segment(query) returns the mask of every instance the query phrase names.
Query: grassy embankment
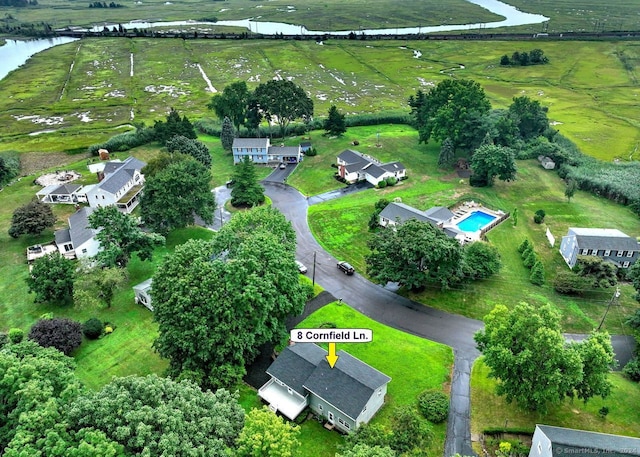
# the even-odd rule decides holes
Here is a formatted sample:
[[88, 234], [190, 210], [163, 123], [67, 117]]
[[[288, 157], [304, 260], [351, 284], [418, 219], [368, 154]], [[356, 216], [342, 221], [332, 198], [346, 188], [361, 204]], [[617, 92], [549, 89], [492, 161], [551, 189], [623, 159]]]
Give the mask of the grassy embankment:
[[[548, 107], [551, 120], [587, 154], [606, 160], [631, 158], [640, 140], [640, 127], [636, 118], [636, 100], [639, 92], [635, 70], [639, 54], [633, 42], [491, 42], [491, 47], [482, 42], [377, 41], [327, 41], [322, 47], [313, 42], [120, 39], [112, 38], [85, 40], [53, 48], [37, 55], [24, 66], [0, 82], [0, 92], [12, 95], [0, 100], [0, 121], [5, 127], [0, 135], [0, 150], [35, 151], [84, 151], [87, 145], [101, 141], [133, 122], [151, 123], [163, 117], [171, 106], [194, 119], [213, 114], [205, 108], [211, 96], [196, 64], [201, 66], [218, 92], [232, 80], [246, 80], [251, 89], [277, 75], [291, 79], [309, 92], [315, 103], [315, 116], [324, 116], [333, 103], [344, 113], [408, 112], [407, 98], [418, 89], [426, 90], [449, 76], [471, 78], [481, 82], [496, 109], [508, 107], [513, 96], [526, 95]], [[499, 65], [500, 56], [540, 46], [551, 61], [547, 66], [504, 68]], [[16, 117], [34, 115], [55, 124], [50, 125]], [[57, 132], [28, 136], [35, 131], [57, 130]], [[131, 77], [130, 54], [134, 55], [134, 71]], [[419, 58], [414, 58], [414, 50], [423, 53]]]
[[[581, 191], [568, 203], [564, 194], [564, 185], [555, 172], [545, 171], [534, 161], [518, 161], [518, 179], [510, 183], [497, 182], [493, 188], [473, 188], [454, 174], [437, 169], [438, 146], [417, 144], [417, 132], [403, 126], [350, 128], [345, 137], [331, 140], [317, 139], [320, 153], [312, 162], [304, 161], [289, 182], [301, 185], [303, 193], [314, 193], [321, 190], [312, 183], [319, 182], [318, 173], [332, 176], [335, 171], [330, 165], [341, 150], [350, 147], [350, 142], [357, 138], [361, 144], [355, 149], [383, 160], [399, 160], [407, 166], [409, 179], [391, 188], [367, 190], [350, 196], [310, 206], [309, 221], [313, 233], [325, 249], [349, 261], [362, 273], [367, 272], [364, 258], [368, 251], [367, 240], [370, 236], [367, 225], [375, 203], [379, 198], [393, 199], [399, 197], [405, 203], [424, 210], [437, 205], [449, 206], [461, 199], [481, 202], [491, 208], [511, 212], [517, 207], [519, 214], [517, 227], [509, 220], [488, 233], [488, 238], [500, 251], [503, 264], [500, 274], [487, 280], [442, 291], [438, 288], [428, 288], [420, 294], [408, 294], [410, 298], [444, 310], [480, 319], [499, 303], [510, 305], [525, 301], [533, 304], [554, 303], [562, 313], [564, 330], [570, 332], [587, 332], [598, 325], [612, 294], [611, 290], [586, 292], [584, 298], [558, 295], [550, 285], [556, 271], [568, 268], [556, 249], [569, 226], [606, 227], [617, 228], [631, 235], [637, 235], [638, 219], [629, 209]], [[535, 287], [528, 280], [529, 271], [524, 267], [516, 248], [526, 237], [534, 242], [536, 251], [545, 264], [547, 284]], [[620, 306], [614, 307], [607, 316], [605, 328], [613, 333], [628, 333], [622, 320], [640, 306], [633, 298], [634, 293], [630, 285], [623, 285]], [[544, 224], [535, 224], [532, 219], [537, 209], [544, 209], [547, 214]], [[545, 233], [547, 226], [556, 238], [556, 248], [550, 248]], [[378, 129], [381, 147], [376, 147]]]
[[[640, 410], [637, 406], [640, 402], [640, 390], [636, 384], [623, 377], [620, 373], [613, 373], [608, 376], [614, 387], [610, 396], [604, 400], [599, 397], [592, 398], [586, 404], [579, 400], [567, 401], [552, 410], [546, 415], [524, 410], [513, 403], [508, 405], [504, 399], [495, 395], [496, 380], [488, 378], [489, 368], [484, 364], [482, 359], [478, 359], [473, 366], [471, 382], [471, 434], [480, 434], [484, 430], [491, 428], [501, 428], [505, 427], [530, 430], [532, 434], [537, 423], [628, 436], [640, 437], [640, 431], [637, 426], [640, 420]], [[609, 407], [609, 413], [604, 419], [597, 412], [603, 407]], [[481, 452], [476, 447], [475, 452]], [[473, 444], [479, 446], [478, 442]]]

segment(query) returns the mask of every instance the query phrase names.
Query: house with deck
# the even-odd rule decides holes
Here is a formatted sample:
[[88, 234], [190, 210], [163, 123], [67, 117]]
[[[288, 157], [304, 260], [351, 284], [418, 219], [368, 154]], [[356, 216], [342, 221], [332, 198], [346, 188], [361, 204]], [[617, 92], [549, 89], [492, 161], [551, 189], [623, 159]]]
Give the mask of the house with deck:
[[272, 411], [280, 413], [293, 420], [307, 407], [326, 422], [330, 428], [336, 428], [343, 432], [349, 432], [368, 422], [383, 405], [390, 377], [343, 351], [338, 351], [338, 360], [332, 369], [326, 359], [327, 351], [313, 343], [298, 343], [285, 348], [267, 370], [270, 380], [259, 389], [258, 395], [267, 403]]
[[448, 237], [457, 239], [460, 243], [469, 242], [467, 234], [457, 228], [453, 221], [455, 216], [453, 212], [447, 208], [439, 206], [433, 207], [425, 211], [420, 210], [400, 202], [391, 202], [382, 211], [379, 216], [379, 225], [386, 227], [393, 227], [412, 219], [429, 223], [441, 229]]
[[43, 203], [58, 204], [74, 204], [83, 201], [83, 197], [79, 197], [79, 195], [83, 195], [78, 191], [83, 187], [77, 184], [55, 184], [46, 186], [36, 193], [37, 199]]
[[144, 177], [140, 170], [147, 164], [133, 157], [129, 157], [123, 161], [111, 161], [106, 163], [98, 175], [100, 183], [84, 187], [83, 191], [86, 196], [86, 200], [92, 208], [115, 205], [121, 211], [128, 214], [132, 212], [139, 203], [140, 198], [144, 183]]
[[640, 244], [638, 240], [616, 229], [586, 228], [582, 228], [570, 227], [567, 234], [562, 239], [560, 247], [560, 252], [565, 261], [570, 268], [574, 268], [580, 255], [596, 256], [613, 263], [620, 268], [628, 268], [634, 264], [640, 256]]
[[100, 247], [100, 243], [95, 237], [98, 231], [90, 228], [88, 219], [90, 214], [94, 211], [94, 208], [88, 207], [82, 207], [68, 218], [69, 228], [59, 230], [55, 232], [55, 243], [60, 254], [68, 258], [85, 258], [95, 256], [98, 252]]
[[406, 169], [402, 163], [398, 162], [394, 162], [382, 163], [370, 156], [353, 150], [347, 149], [337, 156], [338, 175], [348, 183], [352, 184], [361, 181], [366, 181], [375, 186], [389, 177], [394, 177], [399, 180], [406, 178]]
[[617, 457], [640, 456], [640, 439], [629, 437], [553, 426], [537, 424], [535, 429], [530, 450], [529, 457], [556, 457], [560, 455], [569, 455], [577, 457]]
[[232, 150], [234, 165], [244, 161], [244, 157], [248, 157], [253, 163], [274, 166], [281, 163], [290, 164], [294, 164], [303, 160], [303, 154], [300, 145], [296, 146], [271, 146], [269, 138], [235, 138], [232, 145]]

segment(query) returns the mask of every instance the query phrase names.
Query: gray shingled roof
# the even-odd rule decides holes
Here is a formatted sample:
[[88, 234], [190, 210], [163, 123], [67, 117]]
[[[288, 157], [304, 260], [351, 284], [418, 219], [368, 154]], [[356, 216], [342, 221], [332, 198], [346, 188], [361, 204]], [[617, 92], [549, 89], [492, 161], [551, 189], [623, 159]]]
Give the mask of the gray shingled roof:
[[314, 344], [306, 344], [302, 343], [286, 347], [266, 371], [271, 376], [281, 381], [301, 395], [306, 397], [307, 393], [303, 387], [304, 383], [314, 371], [319, 363], [325, 360], [326, 351]]
[[266, 148], [269, 143], [269, 138], [235, 138], [232, 144], [232, 148]]
[[54, 233], [55, 241], [56, 245], [60, 247], [61, 246], [66, 243], [72, 242], [71, 241], [70, 230], [67, 228], [59, 230], [58, 230]]
[[379, 166], [372, 163], [370, 163], [362, 168], [363, 172], [364, 171], [375, 178], [378, 178], [382, 176], [386, 171], [387, 170], [385, 170]]
[[70, 238], [73, 243], [74, 249], [78, 247], [93, 237], [98, 231], [89, 228], [88, 216], [94, 211], [94, 208], [88, 207], [83, 207], [69, 217], [69, 222]]
[[131, 180], [136, 170], [125, 168], [120, 168], [115, 172], [107, 177], [99, 183], [99, 188], [109, 193], [114, 194], [125, 186], [126, 183]]
[[415, 219], [424, 222], [429, 222], [429, 219], [424, 212], [403, 203], [392, 202], [385, 207], [380, 214], [381, 217], [394, 221], [399, 221], [402, 223], [411, 219]]
[[[600, 455], [605, 456], [618, 457], [631, 455], [640, 456], [640, 439], [630, 437], [579, 430], [558, 427], [545, 425], [536, 425], [551, 442], [553, 447], [562, 446], [562, 452], [578, 456], [596, 456]], [[567, 448], [575, 448], [575, 452], [569, 452]], [[554, 456], [558, 449], [554, 449]]]
[[[320, 397], [341, 411], [354, 420], [358, 417], [375, 391], [390, 381], [392, 379], [356, 358], [343, 351], [336, 353], [339, 357], [333, 369], [324, 358], [304, 384], [305, 389]], [[326, 351], [322, 350], [326, 356]]]
[[425, 215], [437, 222], [446, 221], [454, 217], [454, 213], [446, 207], [436, 206], [425, 211]]
[[267, 149], [269, 154], [276, 154], [286, 156], [298, 156], [300, 150], [300, 146], [271, 146]]
[[49, 193], [51, 194], [62, 195], [70, 195], [82, 187], [81, 185], [73, 184], [63, 184], [54, 189]]
[[362, 154], [358, 152], [353, 150], [348, 149], [341, 152], [338, 156], [338, 158], [348, 164], [352, 164], [361, 162], [370, 163], [370, 160], [367, 160]]
[[389, 162], [391, 163], [386, 163], [380, 166], [384, 169], [390, 172], [393, 172], [400, 171], [405, 169], [405, 167], [402, 163], [398, 162]]
[[582, 249], [617, 250], [629, 250], [636, 251], [640, 250], [640, 245], [637, 240], [616, 229], [574, 228], [570, 227], [567, 236], [575, 235], [578, 247]]

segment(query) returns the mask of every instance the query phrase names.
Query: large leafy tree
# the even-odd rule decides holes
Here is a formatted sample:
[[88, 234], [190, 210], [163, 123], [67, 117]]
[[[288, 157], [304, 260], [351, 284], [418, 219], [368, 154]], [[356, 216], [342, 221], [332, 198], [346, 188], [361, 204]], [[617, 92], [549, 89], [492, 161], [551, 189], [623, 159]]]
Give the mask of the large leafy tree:
[[286, 422], [279, 416], [272, 412], [266, 406], [261, 409], [253, 408], [246, 416], [244, 427], [237, 440], [237, 449], [235, 455], [239, 457], [293, 457], [300, 443], [297, 438], [301, 429], [297, 425]]
[[469, 279], [474, 280], [487, 278], [499, 272], [501, 265], [500, 255], [496, 247], [481, 241], [469, 243], [464, 246], [464, 276]]
[[613, 352], [607, 347], [608, 335], [594, 335], [589, 343], [567, 345], [561, 330], [559, 313], [549, 304], [537, 308], [522, 302], [510, 311], [504, 305], [498, 305], [484, 318], [485, 329], [475, 334], [478, 349], [483, 353], [485, 363], [490, 369], [489, 376], [498, 380], [497, 395], [504, 395], [508, 403], [514, 401], [524, 408], [545, 413], [549, 405], [558, 404], [567, 396], [577, 395], [585, 401], [595, 395], [607, 396], [608, 392], [607, 384], [603, 381], [613, 362]]
[[428, 223], [415, 220], [409, 220], [394, 229], [381, 230], [370, 239], [369, 244], [372, 253], [365, 257], [367, 264], [368, 272], [374, 280], [385, 283], [389, 281], [398, 282], [412, 289], [419, 288], [435, 283], [443, 287], [447, 287], [459, 279], [462, 259], [462, 249], [456, 240], [448, 237], [444, 232]]
[[476, 149], [470, 163], [476, 185], [481, 185], [492, 186], [496, 177], [504, 181], [510, 181], [515, 180], [517, 171], [515, 161], [515, 156], [512, 150], [506, 147], [494, 145], [485, 145]]
[[217, 117], [222, 120], [228, 117], [238, 131], [244, 123], [247, 115], [247, 111], [251, 94], [247, 86], [245, 81], [236, 81], [226, 86], [222, 92], [213, 96], [207, 107], [215, 112]]
[[30, 274], [26, 279], [29, 291], [35, 293], [35, 303], [45, 302], [62, 304], [69, 301], [73, 295], [75, 270], [74, 262], [56, 252], [35, 260]]
[[11, 237], [16, 238], [23, 234], [34, 235], [38, 235], [48, 228], [53, 227], [56, 219], [50, 206], [44, 204], [37, 200], [32, 201], [16, 209], [13, 214], [11, 224], [8, 232]]
[[166, 117], [166, 121], [156, 121], [154, 125], [154, 133], [157, 140], [164, 144], [170, 139], [176, 135], [180, 135], [192, 139], [196, 139], [197, 137], [194, 127], [186, 116], [180, 117], [178, 111], [171, 107], [169, 114]]
[[196, 139], [191, 139], [181, 135], [175, 135], [169, 139], [166, 143], [167, 150], [171, 153], [177, 152], [183, 154], [191, 156], [208, 168], [211, 166], [211, 156], [208, 148], [204, 143]]
[[102, 268], [104, 267], [89, 265], [83, 265], [81, 271], [75, 283], [73, 300], [75, 308], [84, 309], [96, 309], [104, 305], [110, 308], [116, 291], [126, 284], [128, 278], [126, 269], [114, 267]]
[[77, 398], [71, 405], [68, 412], [70, 428], [74, 429], [91, 428], [101, 431], [110, 439], [121, 444], [129, 455], [169, 456], [199, 456], [226, 457], [232, 448], [243, 426], [244, 413], [237, 400], [237, 396], [221, 389], [216, 392], [204, 391], [189, 381], [176, 382], [167, 378], [150, 375], [145, 377], [131, 377], [116, 378], [97, 392], [89, 392]]
[[533, 100], [526, 96], [513, 97], [513, 103], [509, 106], [508, 114], [513, 120], [521, 138], [526, 141], [537, 137], [544, 134], [549, 127], [549, 122], [547, 116], [547, 108], [541, 106], [539, 101]]
[[640, 301], [640, 262], [636, 261], [632, 267], [628, 270], [627, 277], [631, 281], [636, 292], [636, 300]]
[[231, 204], [236, 207], [251, 207], [261, 205], [265, 200], [264, 189], [258, 182], [254, 164], [251, 161], [246, 155], [241, 162], [235, 168], [233, 176], [234, 184], [231, 193]]
[[589, 280], [593, 288], [608, 288], [617, 284], [617, 268], [613, 263], [606, 261], [600, 257], [592, 255], [579, 255], [574, 270], [577, 274]]
[[95, 258], [103, 267], [126, 267], [134, 252], [142, 260], [151, 260], [154, 248], [165, 244], [165, 236], [145, 232], [138, 227], [136, 220], [131, 216], [121, 212], [114, 206], [104, 206], [96, 209], [88, 218], [90, 227], [94, 229], [99, 230], [95, 237], [100, 243], [101, 248]]
[[349, 449], [340, 452], [336, 454], [336, 457], [397, 457], [398, 455], [395, 451], [388, 446], [370, 445], [362, 443], [356, 445]]
[[161, 152], [156, 156], [149, 160], [147, 164], [141, 171], [145, 178], [148, 179], [154, 176], [165, 169], [171, 164], [191, 158], [187, 155], [176, 152], [172, 153]]
[[181, 376], [196, 379], [205, 387], [231, 386], [245, 374], [245, 364], [251, 362], [259, 346], [268, 342], [277, 342], [286, 335], [285, 321], [288, 316], [300, 314], [306, 300], [306, 289], [300, 285], [294, 257], [295, 234], [289, 222], [276, 210], [261, 208], [237, 214], [215, 234], [212, 242], [191, 240], [177, 248], [172, 256], [166, 258], [155, 274], [152, 292], [155, 319], [159, 325], [159, 335], [154, 345], [162, 357], [169, 359], [169, 373], [173, 376]]
[[262, 84], [255, 89], [254, 94], [255, 101], [266, 118], [269, 122], [274, 121], [279, 125], [281, 136], [285, 136], [287, 127], [294, 119], [312, 117], [314, 108], [313, 101], [304, 90], [289, 80], [271, 80]]
[[347, 129], [345, 123], [345, 115], [340, 113], [335, 105], [332, 105], [328, 112], [328, 116], [324, 123], [324, 128], [327, 133], [334, 136], [339, 136], [345, 133]]
[[180, 228], [194, 223], [196, 214], [207, 223], [212, 223], [215, 207], [215, 199], [210, 187], [211, 175], [209, 170], [194, 159], [189, 158], [174, 163], [170, 163], [167, 167], [146, 180], [144, 194], [141, 200], [141, 216], [147, 226], [158, 233], [166, 233], [175, 228]]
[[37, 321], [31, 328], [29, 332], [28, 338], [44, 347], [52, 347], [62, 352], [66, 355], [70, 355], [82, 342], [82, 326], [79, 322], [66, 318], [45, 318]]
[[448, 79], [441, 82], [426, 94], [419, 91], [416, 96], [409, 99], [415, 123], [419, 131], [420, 142], [427, 142], [432, 138], [439, 141], [450, 138], [455, 149], [472, 150], [478, 140], [483, 138], [488, 127], [482, 120], [489, 112], [491, 106], [482, 87], [475, 81], [463, 79]]

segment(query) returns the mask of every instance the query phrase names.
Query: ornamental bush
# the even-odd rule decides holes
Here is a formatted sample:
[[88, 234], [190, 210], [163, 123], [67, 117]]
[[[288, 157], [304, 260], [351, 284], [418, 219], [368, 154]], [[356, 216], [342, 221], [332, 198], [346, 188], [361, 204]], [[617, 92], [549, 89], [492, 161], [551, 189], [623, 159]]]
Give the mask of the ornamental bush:
[[36, 342], [43, 347], [54, 347], [66, 355], [70, 355], [82, 342], [82, 326], [80, 323], [67, 318], [55, 318], [51, 319], [42, 319], [38, 321], [31, 327], [28, 338]]
[[386, 187], [387, 186], [387, 182], [383, 180], [378, 183], [378, 188], [380, 188], [381, 189]]
[[99, 338], [102, 334], [104, 325], [100, 320], [94, 317], [86, 321], [83, 325], [83, 332], [86, 337], [93, 340]]
[[11, 328], [8, 333], [8, 337], [11, 342], [11, 343], [16, 344], [20, 343], [23, 340], [24, 336], [24, 332], [22, 329], [18, 328]]
[[449, 406], [449, 399], [446, 394], [437, 390], [431, 389], [423, 392], [418, 396], [418, 408], [422, 415], [428, 420], [434, 423], [440, 423], [446, 420], [448, 416]]
[[638, 357], [634, 357], [626, 364], [623, 370], [624, 375], [625, 375], [631, 380], [636, 382], [640, 382], [640, 360]]
[[539, 210], [537, 210], [534, 216], [534, 221], [536, 224], [540, 224], [543, 222], [546, 215], [545, 211], [541, 209]]
[[389, 186], [394, 186], [398, 181], [396, 177], [391, 176], [391, 177], [386, 178], [386, 184]]

